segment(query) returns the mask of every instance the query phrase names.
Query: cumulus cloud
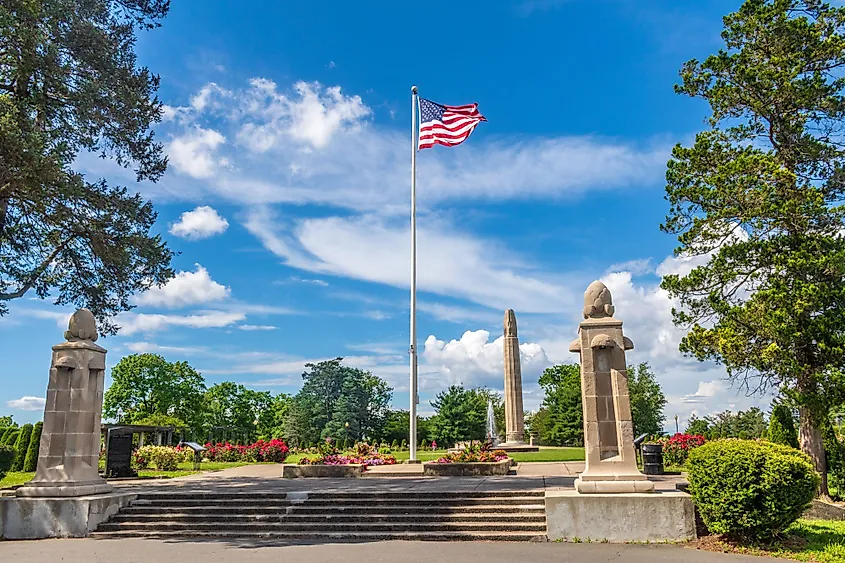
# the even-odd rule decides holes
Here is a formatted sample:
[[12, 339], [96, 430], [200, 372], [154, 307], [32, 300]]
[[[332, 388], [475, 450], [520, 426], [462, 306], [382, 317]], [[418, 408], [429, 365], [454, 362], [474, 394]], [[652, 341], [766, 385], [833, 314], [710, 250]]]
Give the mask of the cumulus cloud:
[[273, 81], [261, 78], [253, 78], [242, 100], [241, 110], [249, 121], [241, 126], [237, 140], [252, 151], [262, 153], [281, 145], [290, 140], [318, 149], [326, 147], [338, 132], [355, 128], [361, 121], [372, 113], [359, 96], [345, 96], [339, 86], [325, 88], [319, 83], [296, 82], [293, 87], [294, 95], [290, 96], [280, 92]]
[[214, 281], [210, 276], [207, 269], [196, 263], [196, 272], [182, 271], [178, 272], [174, 277], [162, 286], [153, 287], [136, 297], [136, 303], [143, 305], [176, 308], [202, 303], [217, 301], [227, 298], [230, 293], [230, 289]]
[[[421, 383], [421, 388], [431, 388], [440, 389], [452, 384], [461, 384], [468, 387], [483, 385], [496, 389], [501, 389], [503, 385], [504, 370], [503, 345], [504, 339], [502, 335], [490, 342], [490, 332], [483, 330], [465, 331], [460, 339], [447, 341], [438, 339], [433, 335], [429, 335], [425, 341], [422, 356], [425, 366], [436, 373], [437, 377], [428, 377], [426, 387]], [[551, 364], [542, 347], [535, 343], [520, 343], [520, 355], [523, 378], [529, 382], [536, 381], [542, 371]]]
[[216, 210], [209, 206], [199, 206], [193, 210], [182, 213], [179, 220], [170, 226], [169, 232], [177, 236], [191, 240], [198, 240], [208, 238], [215, 235], [222, 234], [228, 228], [229, 224], [227, 220], [221, 216]]
[[45, 407], [46, 399], [42, 397], [26, 396], [20, 397], [22, 398], [7, 401], [6, 405], [10, 408], [25, 411], [42, 411]]
[[171, 163], [176, 171], [194, 178], [204, 179], [211, 177], [222, 164], [220, 157], [216, 156], [216, 152], [219, 146], [225, 142], [225, 137], [216, 130], [193, 127], [180, 136], [173, 138], [166, 148]]

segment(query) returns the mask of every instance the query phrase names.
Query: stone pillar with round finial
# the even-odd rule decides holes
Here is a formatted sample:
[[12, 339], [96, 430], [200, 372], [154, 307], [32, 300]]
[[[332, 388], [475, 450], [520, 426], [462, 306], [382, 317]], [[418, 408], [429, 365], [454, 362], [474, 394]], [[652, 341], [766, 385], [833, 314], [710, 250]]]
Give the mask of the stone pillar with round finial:
[[99, 476], [98, 464], [106, 350], [95, 343], [98, 338], [95, 316], [88, 309], [79, 309], [71, 316], [64, 342], [53, 346], [53, 350], [36, 475], [32, 480], [16, 491], [18, 497], [77, 497], [109, 492], [113, 489]]
[[633, 348], [633, 342], [623, 335], [622, 322], [614, 317], [615, 310], [609, 289], [600, 281], [594, 281], [588, 288], [585, 294], [583, 315], [585, 320], [579, 325], [579, 337], [570, 344], [570, 351], [580, 354], [585, 454], [586, 462], [585, 470], [575, 482], [576, 490], [580, 493], [630, 493], [653, 492], [654, 485], [639, 471], [636, 463], [625, 351]]

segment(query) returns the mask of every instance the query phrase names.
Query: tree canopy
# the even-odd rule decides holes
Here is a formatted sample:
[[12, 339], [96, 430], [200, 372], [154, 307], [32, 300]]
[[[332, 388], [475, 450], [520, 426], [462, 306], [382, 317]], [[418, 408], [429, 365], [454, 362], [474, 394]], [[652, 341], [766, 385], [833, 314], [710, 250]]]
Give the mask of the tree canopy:
[[119, 408], [123, 413], [123, 421], [131, 423], [158, 414], [171, 415], [183, 421], [191, 428], [202, 428], [204, 408], [203, 399], [206, 389], [203, 377], [186, 362], [169, 362], [159, 355], [146, 353], [125, 356], [111, 369], [112, 383], [105, 393], [103, 411], [105, 416], [115, 418]]
[[493, 403], [497, 434], [504, 435], [504, 408], [503, 399], [497, 393], [485, 388], [466, 389], [459, 385], [454, 385], [439, 393], [431, 403], [436, 412], [429, 420], [429, 438], [449, 448], [461, 440], [484, 440], [487, 435], [487, 415], [489, 402]]
[[81, 153], [109, 158], [121, 166], [134, 169], [137, 180], [157, 181], [168, 164], [149, 127], [161, 119], [162, 107], [155, 94], [160, 79], [138, 63], [134, 51], [136, 30], [156, 27], [169, 10], [169, 0], [48, 0], [32, 1], [14, 0], [0, 4], [0, 163], [0, 294], [0, 315], [7, 313], [7, 302], [32, 292], [40, 298], [55, 297], [55, 304], [85, 306], [97, 316], [102, 333], [117, 330], [109, 319], [116, 313], [131, 308], [130, 296], [172, 277], [171, 254], [160, 237], [149, 233], [157, 217], [150, 203], [122, 188], [87, 178], [73, 169]]
[[387, 416], [392, 390], [385, 381], [369, 372], [343, 365], [341, 357], [315, 364], [306, 364], [307, 371], [303, 375], [303, 387], [287, 407], [287, 411], [282, 427], [286, 440], [295, 445], [313, 443], [329, 437], [339, 441], [355, 441], [380, 435]]
[[665, 276], [661, 286], [682, 305], [673, 313], [676, 324], [689, 330], [679, 349], [701, 360], [714, 360], [724, 365], [731, 379], [754, 391], [774, 386], [799, 406], [801, 445], [822, 475], [826, 474], [821, 432], [831, 406], [842, 403], [845, 386], [845, 239], [842, 235], [845, 191], [845, 146], [841, 141], [845, 123], [845, 77], [845, 9], [815, 0], [746, 0], [737, 12], [724, 17], [724, 49], [702, 61], [693, 59], [683, 65], [678, 93], [705, 100], [710, 107], [709, 129], [697, 134], [692, 147], [676, 146], [668, 163], [666, 195], [671, 208], [661, 229], [678, 237], [676, 253], [705, 262], [688, 273]]

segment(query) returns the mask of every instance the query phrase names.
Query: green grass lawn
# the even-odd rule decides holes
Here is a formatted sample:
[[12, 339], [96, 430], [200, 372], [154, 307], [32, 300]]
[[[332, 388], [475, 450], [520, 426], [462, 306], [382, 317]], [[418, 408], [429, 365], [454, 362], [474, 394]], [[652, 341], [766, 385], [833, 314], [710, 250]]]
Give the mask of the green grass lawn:
[[840, 563], [845, 562], [845, 521], [819, 520], [799, 520], [785, 531], [785, 539], [770, 545], [762, 546], [720, 542], [716, 545], [710, 544], [707, 549], [752, 555], [783, 558], [816, 563]]
[[0, 488], [3, 488], [21, 485], [27, 481], [31, 480], [34, 476], [36, 472], [9, 472], [0, 482]]

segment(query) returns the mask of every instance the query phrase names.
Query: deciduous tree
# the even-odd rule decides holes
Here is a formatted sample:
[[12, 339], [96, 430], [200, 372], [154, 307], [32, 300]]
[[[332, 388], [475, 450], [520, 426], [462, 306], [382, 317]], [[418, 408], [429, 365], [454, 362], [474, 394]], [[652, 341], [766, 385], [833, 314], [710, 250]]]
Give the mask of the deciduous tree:
[[157, 414], [172, 415], [183, 421], [192, 429], [201, 429], [203, 425], [203, 397], [206, 390], [203, 377], [186, 362], [168, 362], [161, 355], [147, 353], [124, 356], [112, 370], [112, 384], [105, 393], [103, 410], [106, 417], [116, 418], [118, 409], [123, 410], [123, 420], [130, 423]]

